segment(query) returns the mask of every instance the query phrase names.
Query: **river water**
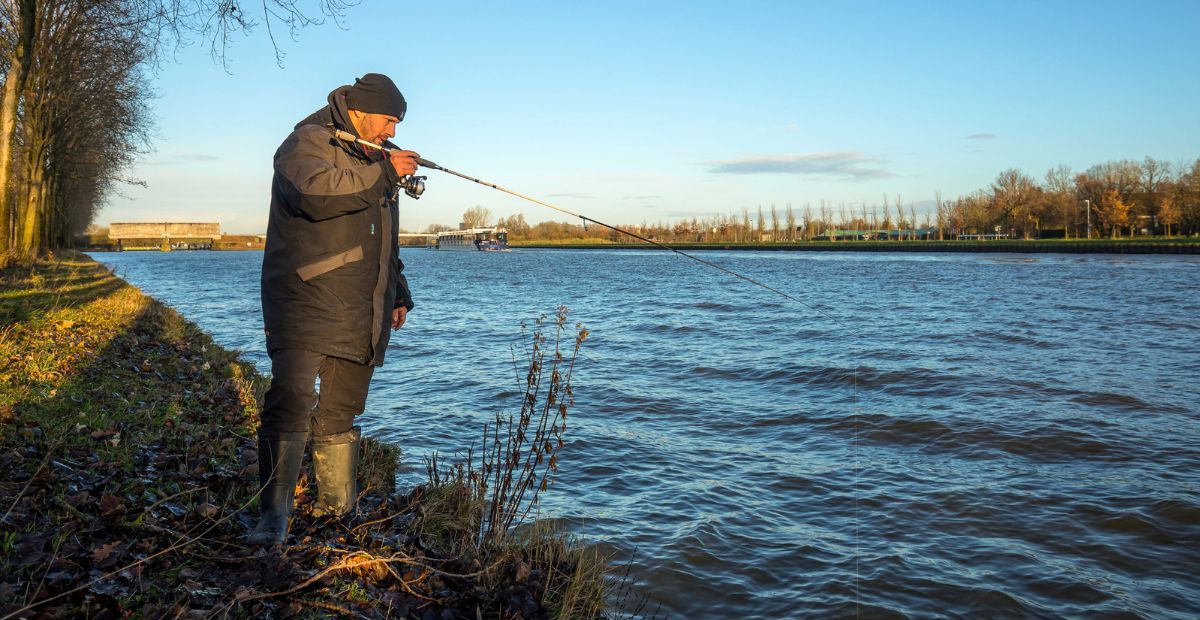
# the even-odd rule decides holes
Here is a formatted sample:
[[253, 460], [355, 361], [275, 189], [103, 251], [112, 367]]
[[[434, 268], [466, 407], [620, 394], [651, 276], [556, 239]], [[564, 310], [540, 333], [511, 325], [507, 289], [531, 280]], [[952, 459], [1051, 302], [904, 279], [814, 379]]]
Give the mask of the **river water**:
[[[706, 252], [702, 256], [805, 299], [806, 307], [665, 252], [538, 250], [491, 253], [402, 251], [417, 307], [392, 341], [386, 365], [377, 372], [362, 424], [369, 433], [398, 443], [405, 451], [404, 484], [423, 480], [422, 455], [465, 451], [494, 413], [519, 410], [511, 348], [521, 346], [519, 325], [564, 303], [591, 332], [576, 367], [576, 401], [559, 472], [542, 511], [624, 562], [632, 556], [638, 590], [675, 617], [1094, 617], [1195, 618], [1200, 609], [1200, 256]], [[171, 305], [267, 372], [258, 287], [261, 251], [94, 254], [133, 284]]]

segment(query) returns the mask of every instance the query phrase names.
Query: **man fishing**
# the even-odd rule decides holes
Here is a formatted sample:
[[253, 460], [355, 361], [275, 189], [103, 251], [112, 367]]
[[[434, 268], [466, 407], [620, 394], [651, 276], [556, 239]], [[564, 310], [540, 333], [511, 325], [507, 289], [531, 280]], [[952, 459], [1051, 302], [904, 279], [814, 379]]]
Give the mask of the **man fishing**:
[[335, 137], [335, 131], [347, 132], [372, 145], [395, 147], [388, 142], [406, 113], [406, 101], [390, 77], [370, 72], [350, 85], [339, 87], [328, 95], [328, 104], [298, 123], [275, 153], [269, 218], [261, 280], [261, 294], [267, 345], [272, 364], [272, 381], [266, 396], [257, 438], [262, 514], [248, 541], [256, 545], [284, 544], [303, 455], [311, 430], [316, 497], [313, 515], [341, 517], [353, 511], [358, 496], [355, 477], [360, 431], [352, 422], [363, 410], [374, 367], [382, 365], [391, 330], [400, 329], [413, 305], [397, 250], [398, 184], [417, 170], [417, 153], [397, 149], [385, 151]]

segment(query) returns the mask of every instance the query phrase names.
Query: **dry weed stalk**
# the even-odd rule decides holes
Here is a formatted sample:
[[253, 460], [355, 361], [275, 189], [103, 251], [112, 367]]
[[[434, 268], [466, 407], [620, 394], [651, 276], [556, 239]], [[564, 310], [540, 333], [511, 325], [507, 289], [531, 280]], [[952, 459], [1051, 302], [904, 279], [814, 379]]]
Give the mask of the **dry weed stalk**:
[[[477, 461], [475, 449], [469, 450], [465, 461], [446, 466], [435, 453], [426, 461], [430, 491], [436, 502], [446, 495], [446, 500], [460, 504], [470, 514], [460, 514], [455, 527], [462, 537], [452, 547], [459, 551], [468, 545], [480, 551], [503, 548], [512, 531], [538, 506], [541, 494], [548, 488], [558, 467], [558, 454], [561, 449], [569, 411], [574, 402], [571, 382], [576, 357], [589, 331], [575, 323], [573, 339], [568, 333], [568, 307], [559, 306], [550, 325], [545, 315], [537, 318], [527, 350], [528, 367], [521, 382], [522, 402], [519, 416], [497, 414], [494, 423], [485, 424]], [[445, 534], [448, 528], [435, 526], [433, 535]]]
[[[475, 486], [476, 496], [488, 498], [476, 544], [498, 546], [504, 543], [513, 527], [520, 524], [538, 504], [541, 493], [547, 489], [558, 466], [558, 454], [562, 447], [569, 409], [574, 403], [571, 383], [575, 361], [588, 331], [577, 323], [569, 358], [564, 355], [568, 308], [560, 305], [554, 316], [552, 352], [548, 363], [546, 359], [549, 347], [544, 315], [536, 321], [529, 356], [529, 366], [524, 380], [522, 406], [518, 420], [497, 414], [494, 425], [485, 425], [479, 465], [468, 459], [468, 478]], [[549, 384], [543, 384], [548, 373]], [[502, 438], [501, 425], [506, 429]]]

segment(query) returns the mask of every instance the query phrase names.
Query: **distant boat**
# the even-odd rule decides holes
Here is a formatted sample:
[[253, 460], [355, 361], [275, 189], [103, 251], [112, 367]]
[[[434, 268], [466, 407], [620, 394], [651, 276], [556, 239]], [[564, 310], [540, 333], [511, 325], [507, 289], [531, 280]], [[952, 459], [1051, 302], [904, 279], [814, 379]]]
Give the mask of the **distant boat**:
[[502, 227], [492, 227], [488, 228], [474, 228], [440, 232], [436, 236], [427, 247], [439, 250], [497, 251], [509, 251], [511, 247], [507, 246], [507, 231]]

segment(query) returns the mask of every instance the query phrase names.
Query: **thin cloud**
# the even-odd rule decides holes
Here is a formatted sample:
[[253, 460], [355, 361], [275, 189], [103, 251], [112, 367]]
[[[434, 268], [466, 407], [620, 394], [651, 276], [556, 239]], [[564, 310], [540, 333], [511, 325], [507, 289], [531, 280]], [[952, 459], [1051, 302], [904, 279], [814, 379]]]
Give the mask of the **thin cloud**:
[[717, 214], [717, 212], [711, 211], [683, 210], [674, 210], [666, 212], [667, 217], [683, 218], [702, 217], [709, 217]]
[[589, 199], [594, 197], [593, 195], [578, 193], [551, 193], [546, 195], [549, 197], [564, 198]]
[[661, 195], [635, 195], [633, 196], [626, 196], [622, 197], [622, 200], [651, 200], [661, 198]]
[[180, 164], [213, 162], [221, 160], [221, 156], [199, 153], [186, 153], [160, 157], [150, 156], [139, 165], [146, 166], [172, 166]]
[[967, 136], [966, 137], [967, 140], [993, 140], [998, 138], [997, 134], [989, 133], [975, 133]]
[[860, 180], [878, 179], [892, 177], [894, 173], [876, 166], [883, 160], [852, 151], [782, 155], [764, 155], [750, 156], [734, 160], [707, 162], [710, 166], [709, 172], [724, 174], [761, 174], [765, 173], [832, 176]]

